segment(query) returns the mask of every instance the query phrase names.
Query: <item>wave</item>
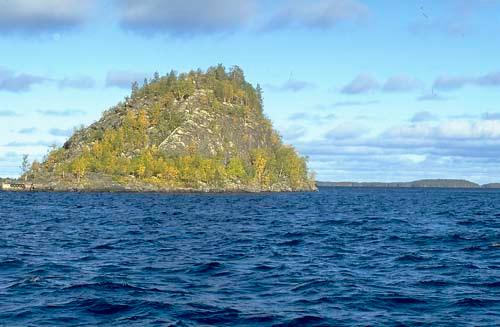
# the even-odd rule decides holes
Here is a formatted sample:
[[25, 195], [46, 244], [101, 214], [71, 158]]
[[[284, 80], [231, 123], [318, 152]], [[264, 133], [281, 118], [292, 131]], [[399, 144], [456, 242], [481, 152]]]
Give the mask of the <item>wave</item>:
[[322, 326], [332, 326], [329, 321], [328, 319], [318, 316], [309, 315], [305, 315], [303, 316], [291, 319], [283, 323], [281, 323], [273, 325], [273, 327], [284, 327], [315, 326], [319, 327]]
[[478, 307], [484, 307], [495, 306], [499, 304], [500, 300], [485, 299], [471, 298], [465, 298], [455, 302], [455, 304], [459, 306]]
[[429, 260], [429, 258], [416, 254], [407, 254], [400, 256], [397, 259], [396, 257], [396, 261], [403, 262], [420, 262]]
[[233, 323], [239, 320], [241, 312], [239, 310], [231, 308], [226, 308], [193, 303], [188, 305], [195, 309], [191, 310], [186, 310], [178, 314], [178, 318], [190, 320], [195, 322], [199, 324], [220, 325]]
[[129, 311], [133, 309], [133, 307], [129, 305], [125, 304], [117, 304], [108, 302], [102, 299], [88, 299], [84, 300], [80, 300], [69, 303], [68, 307], [73, 307], [77, 309], [82, 309], [93, 314], [100, 315], [112, 315]]
[[328, 280], [314, 280], [302, 284], [292, 288], [292, 291], [296, 292], [301, 291], [312, 289], [317, 289], [315, 290], [321, 289], [325, 289], [330, 287], [336, 284], [332, 281]]
[[77, 284], [69, 286], [63, 288], [63, 290], [85, 290], [108, 291], [118, 291], [122, 290], [127, 291], [150, 292], [163, 292], [156, 288], [144, 288], [131, 285], [127, 283], [119, 283], [108, 281], [104, 282], [90, 283]]
[[295, 240], [285, 241], [281, 243], [278, 244], [281, 246], [297, 246], [303, 243], [303, 241], [298, 239], [293, 239]]
[[455, 283], [447, 281], [441, 280], [422, 280], [424, 281], [419, 281], [418, 284], [427, 287], [444, 287], [454, 285]]
[[261, 271], [270, 271], [276, 269], [276, 267], [268, 265], [262, 264], [260, 265], [258, 265], [253, 268], [254, 270]]
[[426, 304], [427, 302], [426, 300], [409, 297], [399, 296], [395, 296], [393, 297], [386, 297], [379, 299], [385, 302], [387, 302], [395, 304]]
[[24, 266], [24, 262], [22, 260], [16, 259], [5, 259], [1, 261], [0, 262], [0, 268], [4, 269], [15, 268], [19, 268]]
[[221, 269], [225, 266], [223, 264], [217, 261], [212, 261], [214, 262], [203, 263], [195, 265], [194, 267], [189, 270], [189, 272], [199, 274], [204, 274], [213, 272]]
[[106, 244], [102, 244], [92, 247], [93, 250], [112, 250], [117, 249], [110, 243], [104, 243]]
[[477, 251], [481, 251], [484, 249], [480, 246], [468, 246], [470, 247], [463, 248], [462, 251], [471, 252]]

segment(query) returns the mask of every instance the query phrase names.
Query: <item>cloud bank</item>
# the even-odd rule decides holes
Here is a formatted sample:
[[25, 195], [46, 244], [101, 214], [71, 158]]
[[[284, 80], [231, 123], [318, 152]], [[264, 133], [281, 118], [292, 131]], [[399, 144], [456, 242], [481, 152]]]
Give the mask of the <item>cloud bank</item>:
[[225, 33], [230, 33], [241, 29], [274, 30], [293, 28], [326, 29], [331, 28], [342, 22], [360, 22], [371, 14], [369, 8], [360, 1], [354, 0], [322, 0], [310, 1], [300, 0], [278, 1], [271, 4], [263, 0], [171, 0], [167, 1], [159, 0], [123, 0], [115, 2], [118, 11], [120, 26], [125, 29], [147, 35], [156, 34], [162, 34], [184, 37]]
[[10, 70], [0, 67], [0, 91], [17, 92], [25, 92], [31, 90], [32, 86], [44, 83], [50, 80], [44, 77], [30, 74], [17, 74]]
[[381, 84], [372, 75], [366, 74], [359, 74], [350, 82], [342, 87], [341, 93], [348, 94], [362, 94], [374, 91], [380, 91], [393, 93], [400, 92], [409, 92], [418, 88], [421, 83], [416, 79], [406, 75], [398, 75], [389, 77], [385, 82]]
[[323, 138], [304, 142], [295, 142], [301, 152], [310, 157], [313, 168], [324, 178], [332, 180], [350, 180], [371, 181], [375, 180], [388, 181], [428, 178], [466, 178], [485, 183], [500, 180], [500, 172], [498, 172], [498, 157], [500, 157], [500, 120], [458, 120], [454, 119], [441, 121], [431, 120], [427, 118], [422, 121], [396, 126], [375, 134], [365, 132], [366, 127], [352, 123], [343, 123], [326, 132]]
[[316, 87], [315, 84], [309, 82], [298, 80], [292, 79], [290, 79], [284, 83], [280, 85], [276, 85], [268, 84], [264, 85], [272, 91], [279, 92], [294, 92], [294, 93], [305, 90], [309, 89], [313, 89]]
[[141, 82], [150, 75], [148, 74], [139, 72], [125, 71], [118, 70], [114, 71], [107, 72], [106, 81], [106, 87], [115, 87], [125, 89], [130, 89], [133, 82]]
[[474, 85], [480, 87], [500, 87], [500, 72], [491, 72], [477, 77], [469, 76], [459, 76], [443, 75], [438, 77], [434, 82], [433, 87], [438, 90], [443, 91], [451, 91], [460, 89], [468, 85]]
[[51, 32], [70, 29], [78, 26], [84, 23], [87, 19], [90, 11], [94, 2], [93, 0], [4, 0], [0, 2], [0, 33], [21, 33], [25, 34]]
[[280, 29], [290, 27], [298, 27], [320, 29], [325, 29], [333, 27], [339, 23], [348, 21], [355, 22], [362, 20], [371, 14], [368, 7], [359, 1], [353, 0], [320, 0], [314, 1], [296, 0], [285, 1], [283, 6], [277, 10], [267, 25], [267, 29]]
[[69, 117], [83, 115], [85, 114], [85, 111], [76, 109], [69, 109], [65, 110], [38, 110], [37, 113], [43, 116], [58, 117]]
[[117, 5], [120, 17], [120, 23], [123, 28], [134, 31], [146, 34], [151, 34], [164, 33], [173, 35], [190, 36], [202, 34], [210, 34], [233, 31], [240, 28], [246, 24], [253, 15], [256, 4], [254, 0], [171, 0], [167, 1], [159, 0], [121, 0]]

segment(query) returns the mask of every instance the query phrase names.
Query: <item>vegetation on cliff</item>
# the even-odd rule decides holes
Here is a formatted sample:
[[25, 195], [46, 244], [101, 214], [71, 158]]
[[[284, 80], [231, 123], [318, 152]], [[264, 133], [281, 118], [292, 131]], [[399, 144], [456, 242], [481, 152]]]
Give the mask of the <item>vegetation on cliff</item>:
[[171, 73], [161, 78], [157, 73], [152, 80], [145, 80], [141, 87], [135, 82], [130, 97], [104, 113], [100, 120], [88, 127], [77, 130], [61, 148], [54, 148], [41, 163], [35, 162], [25, 175], [32, 180], [50, 184], [60, 188], [76, 185], [83, 188], [95, 188], [99, 181], [108, 180], [114, 185], [122, 185], [130, 188], [168, 190], [182, 189], [207, 190], [247, 190], [260, 191], [309, 190], [314, 189], [314, 181], [307, 168], [306, 159], [298, 155], [293, 147], [283, 144], [281, 138], [263, 113], [262, 90], [258, 84], [256, 88], [246, 81], [243, 71], [237, 66], [227, 71], [224, 66], [219, 65], [204, 72], [199, 70], [181, 74]]

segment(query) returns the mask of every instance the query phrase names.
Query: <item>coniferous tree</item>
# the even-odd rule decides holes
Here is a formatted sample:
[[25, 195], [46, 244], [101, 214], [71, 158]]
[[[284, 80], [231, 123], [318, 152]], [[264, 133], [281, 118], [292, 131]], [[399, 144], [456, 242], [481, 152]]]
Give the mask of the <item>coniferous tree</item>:
[[263, 103], [263, 90], [260, 85], [261, 84], [257, 84], [256, 89], [257, 96], [259, 101], [262, 106]]
[[137, 81], [134, 81], [131, 86], [131, 93], [132, 97], [136, 96], [139, 89], [139, 83], [138, 85]]
[[21, 167], [20, 167], [22, 171], [23, 176], [25, 181], [27, 180], [27, 174], [30, 168], [29, 159], [28, 161], [29, 156], [26, 154], [25, 153], [22, 157]]

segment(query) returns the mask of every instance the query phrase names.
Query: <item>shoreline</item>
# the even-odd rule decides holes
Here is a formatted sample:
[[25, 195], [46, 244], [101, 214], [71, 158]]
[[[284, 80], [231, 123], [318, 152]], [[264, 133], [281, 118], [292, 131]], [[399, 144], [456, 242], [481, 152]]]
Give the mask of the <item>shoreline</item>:
[[420, 180], [408, 182], [331, 182], [317, 181], [316, 183], [317, 187], [332, 187], [355, 188], [444, 188], [467, 189], [500, 189], [500, 183], [493, 183], [483, 184], [483, 185], [466, 180], [444, 179], [427, 179], [423, 180]]
[[318, 192], [318, 187], [304, 188], [300, 188], [296, 189], [279, 187], [273, 189], [272, 187], [263, 189], [249, 186], [247, 187], [221, 188], [168, 188], [170, 189], [149, 187], [148, 188], [120, 186], [102, 187], [87, 187], [83, 186], [69, 187], [51, 186], [33, 183], [9, 182], [2, 182], [0, 185], [0, 192], [39, 193], [114, 193], [159, 194], [260, 194], [295, 193]]

